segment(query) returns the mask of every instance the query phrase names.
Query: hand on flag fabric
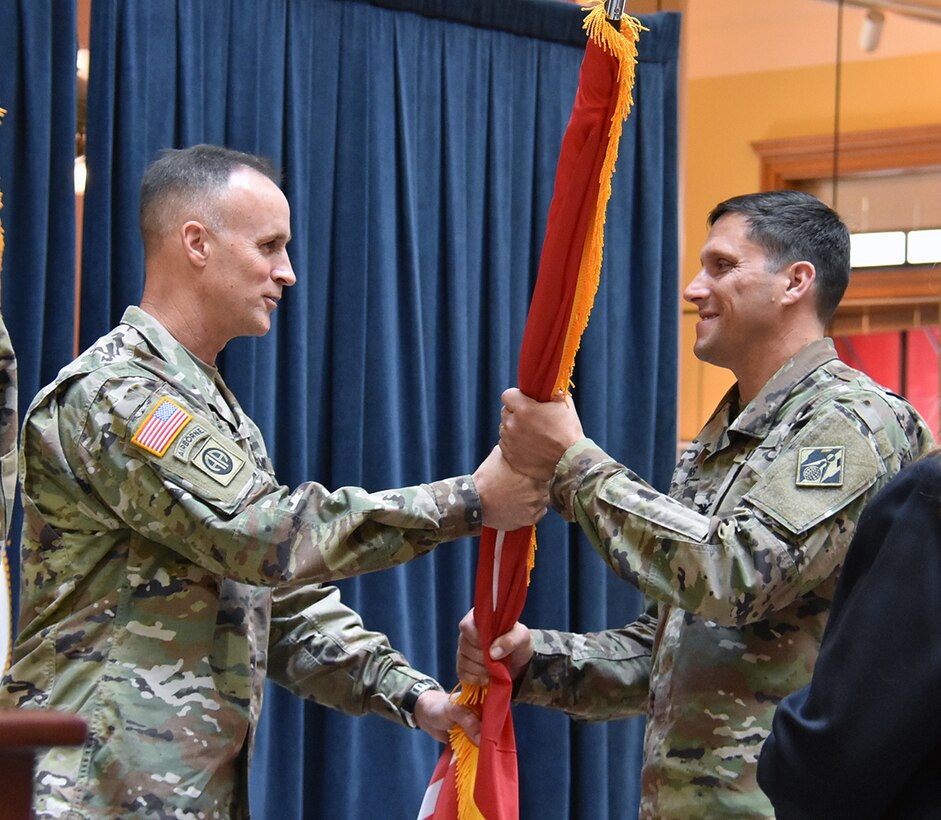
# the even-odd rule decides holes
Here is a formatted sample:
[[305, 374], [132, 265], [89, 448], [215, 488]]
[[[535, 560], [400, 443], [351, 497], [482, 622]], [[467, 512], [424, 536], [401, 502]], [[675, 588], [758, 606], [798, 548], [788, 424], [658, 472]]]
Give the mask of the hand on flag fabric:
[[495, 447], [472, 475], [481, 501], [484, 525], [495, 530], [513, 531], [536, 523], [546, 514], [548, 502], [548, 483], [544, 480], [536, 480], [513, 469], [502, 455], [499, 447]]
[[415, 704], [414, 713], [416, 725], [440, 743], [448, 743], [450, 730], [457, 724], [474, 742], [479, 742], [480, 722], [479, 716], [473, 711], [452, 701], [449, 693], [436, 689], [430, 689], [421, 694]]
[[[481, 646], [481, 637], [474, 618], [474, 611], [472, 608], [462, 619], [459, 625], [460, 633], [456, 661], [456, 669], [459, 679], [472, 685], [485, 686], [489, 684], [490, 677], [486, 664], [485, 648]], [[525, 671], [533, 656], [533, 645], [529, 629], [518, 620], [509, 631], [495, 638], [489, 647], [489, 654], [492, 659], [497, 660], [505, 659], [511, 681], [517, 680]]]
[[569, 447], [584, 437], [580, 421], [571, 398], [560, 394], [553, 401], [541, 402], [528, 397], [518, 389], [512, 388], [502, 394], [504, 406], [501, 413], [500, 438], [500, 448], [506, 460], [515, 470], [532, 477], [547, 481], [551, 480], [558, 462]]

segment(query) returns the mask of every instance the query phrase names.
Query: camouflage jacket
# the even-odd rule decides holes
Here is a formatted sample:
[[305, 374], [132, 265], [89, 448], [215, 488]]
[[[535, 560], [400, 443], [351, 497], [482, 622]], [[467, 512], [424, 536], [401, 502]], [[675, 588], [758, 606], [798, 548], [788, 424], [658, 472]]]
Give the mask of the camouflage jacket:
[[[587, 439], [573, 445], [559, 464], [552, 486], [553, 505], [565, 518], [577, 520], [605, 562], [659, 605], [656, 622], [644, 618], [626, 630], [592, 636], [537, 633], [537, 656], [520, 688], [519, 700], [557, 706], [589, 720], [637, 714], [641, 706], [641, 683], [649, 665], [649, 688], [640, 816], [646, 818], [774, 817], [771, 805], [755, 784], [756, 760], [779, 700], [809, 682], [839, 570], [863, 507], [873, 494], [933, 442], [923, 421], [909, 404], [838, 360], [830, 340], [822, 340], [806, 346], [778, 372], [740, 413], [734, 386], [678, 463], [668, 497], [658, 492]], [[577, 698], [568, 690], [577, 681]], [[613, 642], [619, 651], [607, 656]]]
[[25, 512], [22, 546], [20, 631], [0, 699], [22, 706], [73, 710], [89, 723], [89, 739], [83, 748], [53, 748], [38, 761], [36, 807], [41, 817], [168, 816], [235, 817], [248, 815], [246, 771], [269, 658], [269, 619], [273, 605], [272, 677], [298, 692], [353, 712], [372, 710], [391, 715], [417, 673], [409, 670], [380, 634], [367, 633], [333, 591], [312, 583], [389, 567], [429, 551], [440, 541], [479, 532], [482, 510], [470, 476], [372, 494], [355, 487], [331, 492], [311, 481], [292, 490], [277, 483], [260, 434], [213, 368], [198, 361], [142, 310], [129, 307], [121, 324], [73, 362], [33, 401], [24, 423], [20, 464]]
[[[4, 545], [6, 543], [17, 477], [17, 375], [16, 362], [9, 336], [1, 314], [0, 316], [0, 517], [0, 536]], [[0, 657], [0, 666], [6, 660]]]

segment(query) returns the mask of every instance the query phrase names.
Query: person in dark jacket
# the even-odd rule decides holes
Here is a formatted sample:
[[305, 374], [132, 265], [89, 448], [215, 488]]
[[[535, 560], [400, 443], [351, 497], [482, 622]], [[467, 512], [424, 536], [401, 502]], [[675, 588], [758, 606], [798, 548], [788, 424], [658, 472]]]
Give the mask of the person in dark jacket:
[[941, 818], [941, 662], [941, 451], [940, 447], [904, 470], [874, 497], [861, 516], [842, 571], [811, 683], [783, 699], [776, 710], [771, 732], [759, 756], [758, 783], [772, 801], [778, 820], [893, 818]]

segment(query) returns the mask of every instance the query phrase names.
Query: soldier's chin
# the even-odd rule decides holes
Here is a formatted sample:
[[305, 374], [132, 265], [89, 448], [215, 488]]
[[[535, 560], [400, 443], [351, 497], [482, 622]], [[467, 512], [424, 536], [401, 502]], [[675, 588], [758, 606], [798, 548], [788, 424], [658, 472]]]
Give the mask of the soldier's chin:
[[269, 331], [271, 327], [270, 315], [265, 314], [264, 317], [259, 317], [258, 321], [254, 324], [251, 331], [245, 334], [250, 336], [259, 337], [265, 336]]
[[709, 346], [698, 340], [694, 345], [693, 351], [696, 358], [705, 363], [713, 363], [710, 361]]

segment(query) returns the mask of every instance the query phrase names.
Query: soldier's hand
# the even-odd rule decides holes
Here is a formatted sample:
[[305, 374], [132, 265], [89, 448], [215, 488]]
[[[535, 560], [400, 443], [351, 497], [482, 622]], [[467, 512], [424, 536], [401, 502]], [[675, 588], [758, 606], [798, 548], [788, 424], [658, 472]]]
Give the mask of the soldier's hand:
[[502, 393], [503, 405], [500, 428], [500, 447], [506, 459], [515, 470], [540, 480], [551, 481], [556, 467], [564, 452], [573, 444], [585, 436], [572, 399], [561, 394], [550, 402], [539, 402], [528, 397], [515, 387]]
[[[460, 634], [456, 659], [457, 676], [466, 683], [484, 686], [490, 681], [486, 665], [484, 650], [480, 643], [480, 636], [471, 609], [462, 619], [459, 625]], [[494, 639], [490, 646], [490, 655], [495, 660], [508, 658], [508, 669], [511, 679], [515, 681], [527, 668], [533, 656], [533, 646], [529, 628], [517, 621], [509, 631]]]
[[511, 468], [501, 454], [499, 447], [495, 447], [476, 470], [473, 477], [483, 507], [483, 524], [496, 530], [511, 531], [536, 523], [545, 515], [548, 503], [548, 483], [531, 478]]
[[448, 731], [456, 724], [460, 725], [464, 732], [475, 744], [479, 744], [480, 720], [476, 713], [462, 705], [452, 702], [448, 693], [435, 689], [429, 689], [421, 694], [416, 702], [414, 713], [415, 721], [419, 728], [441, 743], [449, 743]]

